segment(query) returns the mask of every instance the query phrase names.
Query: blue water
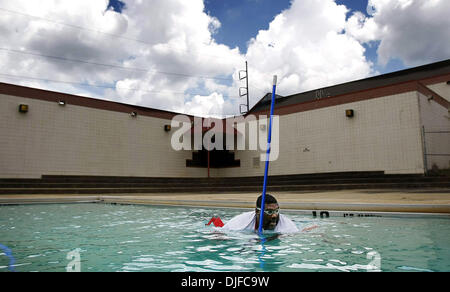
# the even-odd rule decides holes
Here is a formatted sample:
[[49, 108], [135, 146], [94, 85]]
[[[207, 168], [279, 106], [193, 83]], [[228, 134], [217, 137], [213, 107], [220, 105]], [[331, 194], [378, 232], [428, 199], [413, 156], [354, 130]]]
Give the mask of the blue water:
[[332, 217], [323, 219], [305, 215], [286, 213], [301, 228], [317, 225], [312, 231], [278, 237], [268, 234], [263, 239], [251, 232], [222, 233], [205, 224], [213, 216], [220, 216], [225, 222], [243, 211], [228, 209], [187, 208], [97, 204], [58, 204], [54, 205], [34, 205], [0, 206], [0, 245], [8, 247], [11, 255], [0, 249], [0, 271], [66, 271], [67, 266], [74, 270], [74, 252], [79, 256], [78, 268], [83, 271], [306, 271], [450, 271], [450, 219], [410, 218], [354, 218]]

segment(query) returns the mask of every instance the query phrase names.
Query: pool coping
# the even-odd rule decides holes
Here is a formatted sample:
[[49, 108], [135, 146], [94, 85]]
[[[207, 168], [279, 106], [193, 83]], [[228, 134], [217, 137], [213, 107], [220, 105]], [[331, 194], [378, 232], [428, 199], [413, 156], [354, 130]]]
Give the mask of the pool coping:
[[[399, 204], [365, 203], [307, 202], [281, 202], [280, 205], [283, 212], [309, 215], [320, 218], [336, 217], [417, 217], [450, 218], [450, 204]], [[0, 206], [14, 205], [47, 204], [94, 203], [136, 205], [163, 206], [184, 207], [195, 208], [204, 207], [218, 209], [228, 208], [237, 209], [245, 209], [250, 210], [254, 208], [254, 203], [247, 200], [240, 201], [226, 200], [194, 200], [166, 199], [158, 199], [151, 196], [143, 196], [135, 197], [124, 195], [107, 196], [103, 195], [87, 196], [88, 195], [70, 196], [51, 196], [41, 195], [39, 196], [34, 196], [10, 198], [2, 198], [0, 195]]]

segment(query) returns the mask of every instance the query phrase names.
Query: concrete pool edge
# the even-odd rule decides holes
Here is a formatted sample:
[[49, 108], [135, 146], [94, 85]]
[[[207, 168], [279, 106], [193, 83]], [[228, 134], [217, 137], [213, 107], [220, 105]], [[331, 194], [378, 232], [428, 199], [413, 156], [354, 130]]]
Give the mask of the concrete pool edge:
[[[352, 217], [384, 217], [388, 216], [425, 217], [446, 217], [450, 218], [450, 204], [438, 204], [394, 203], [368, 203], [328, 202], [287, 202], [280, 201], [280, 205], [284, 212], [291, 212], [307, 214], [319, 217], [337, 216]], [[254, 208], [254, 202], [245, 198], [241, 200], [206, 200], [180, 199], [176, 196], [168, 197], [164, 199], [147, 196], [132, 196], [123, 194], [113, 196], [97, 195], [91, 196], [83, 195], [39, 195], [17, 196], [0, 196], [0, 205], [50, 204], [71, 203], [100, 203], [142, 205], [185, 207], [229, 208], [238, 209], [250, 209]]]
[[[283, 209], [282, 212], [287, 213], [310, 215], [320, 218], [337, 217], [350, 217], [348, 218], [356, 217], [389, 217], [420, 218], [428, 217], [431, 218], [443, 218], [450, 219], [450, 213], [405, 212], [396, 212], [364, 211], [342, 210], [327, 210], [323, 209], [319, 210], [291, 209]], [[250, 207], [238, 207], [216, 206], [201, 206], [184, 204], [186, 205], [166, 204], [153, 204], [134, 202], [100, 202], [100, 203], [124, 205], [137, 205], [150, 206], [173, 207], [179, 207], [192, 208], [207, 207], [213, 209], [237, 209], [250, 211], [254, 209]]]

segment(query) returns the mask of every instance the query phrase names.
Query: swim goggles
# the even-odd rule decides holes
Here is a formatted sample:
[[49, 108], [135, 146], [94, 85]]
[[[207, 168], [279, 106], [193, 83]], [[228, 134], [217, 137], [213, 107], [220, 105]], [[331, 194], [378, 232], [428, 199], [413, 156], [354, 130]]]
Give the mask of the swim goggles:
[[[274, 214], [278, 215], [279, 213], [279, 208], [272, 210], [264, 210], [264, 213], [267, 215], [272, 216]], [[257, 208], [259, 207], [255, 208], [259, 211], [261, 211], [261, 208]]]

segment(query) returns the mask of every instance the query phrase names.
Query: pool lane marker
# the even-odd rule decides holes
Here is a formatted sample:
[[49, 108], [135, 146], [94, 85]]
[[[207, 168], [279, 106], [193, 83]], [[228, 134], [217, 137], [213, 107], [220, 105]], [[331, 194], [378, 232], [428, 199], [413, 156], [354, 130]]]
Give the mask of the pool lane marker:
[[262, 233], [262, 229], [264, 213], [265, 203], [265, 199], [267, 184], [268, 171], [271, 146], [272, 123], [274, 110], [275, 96], [277, 79], [277, 75], [273, 75], [273, 85], [271, 103], [270, 116], [269, 129], [268, 136], [267, 149], [265, 165], [264, 179], [262, 197], [259, 224], [258, 231], [260, 235]]

